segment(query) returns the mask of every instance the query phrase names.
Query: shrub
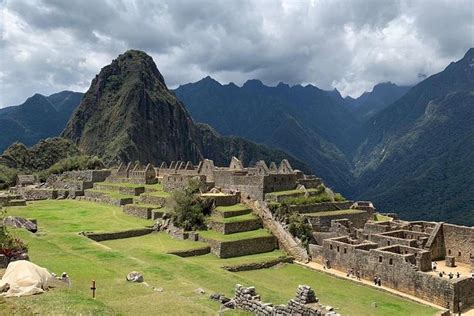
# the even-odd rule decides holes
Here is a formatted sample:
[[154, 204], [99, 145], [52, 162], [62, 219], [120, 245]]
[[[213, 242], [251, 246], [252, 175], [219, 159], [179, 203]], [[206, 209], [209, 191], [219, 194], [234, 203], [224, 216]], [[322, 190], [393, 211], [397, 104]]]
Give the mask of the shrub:
[[81, 156], [75, 156], [64, 158], [57, 162], [49, 168], [38, 173], [39, 179], [44, 182], [50, 174], [60, 174], [67, 171], [77, 170], [98, 169], [104, 168], [104, 164], [101, 159], [96, 156], [79, 155]]
[[205, 228], [205, 216], [210, 215], [212, 206], [212, 200], [199, 197], [199, 190], [200, 182], [192, 180], [185, 188], [172, 191], [172, 217], [174, 225], [187, 231], [192, 230], [196, 230]]
[[307, 248], [312, 238], [312, 227], [305, 218], [305, 217], [300, 214], [291, 211], [289, 205], [286, 202], [282, 203], [270, 203], [268, 206], [274, 217], [278, 221], [288, 226], [288, 231], [295, 237], [301, 240], [303, 246]]
[[5, 225], [3, 225], [3, 218], [4, 212], [0, 207], [0, 253], [6, 256], [9, 262], [13, 259], [20, 257], [24, 253], [26, 253], [28, 249], [27, 244], [20, 239], [13, 236], [9, 233]]

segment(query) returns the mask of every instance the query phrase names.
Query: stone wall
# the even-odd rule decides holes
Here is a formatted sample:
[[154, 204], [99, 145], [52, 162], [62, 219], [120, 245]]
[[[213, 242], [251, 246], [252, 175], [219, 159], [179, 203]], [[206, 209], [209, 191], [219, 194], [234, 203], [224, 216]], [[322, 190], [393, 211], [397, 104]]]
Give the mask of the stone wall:
[[262, 262], [247, 263], [238, 265], [228, 266], [223, 266], [222, 268], [228, 271], [233, 272], [249, 271], [253, 270], [264, 269], [272, 267], [279, 264], [286, 263], [293, 263], [294, 259], [291, 257], [283, 256], [276, 259], [271, 260]]
[[204, 247], [195, 249], [187, 250], [183, 250], [170, 252], [167, 254], [177, 255], [175, 256], [184, 257], [189, 257], [202, 255], [210, 253], [211, 249], [209, 246]]
[[26, 188], [22, 188], [18, 189], [18, 192], [22, 195], [25, 200], [30, 201], [40, 200], [51, 199], [55, 199], [59, 196], [57, 190], [49, 189], [44, 189], [32, 188], [24, 187]]
[[147, 219], [151, 219], [152, 217], [152, 212], [153, 208], [139, 205], [131, 204], [129, 204], [124, 206], [123, 210], [126, 214], [137, 217]]
[[263, 177], [263, 193], [266, 193], [278, 191], [283, 191], [295, 189], [297, 185], [297, 178], [296, 174], [270, 174]]
[[245, 239], [232, 241], [221, 241], [210, 239], [205, 238], [200, 235], [199, 237], [199, 241], [207, 242], [211, 248], [211, 252], [220, 258], [228, 258], [272, 251], [278, 248], [278, 244], [276, 238], [273, 236], [258, 237], [249, 239]]
[[231, 222], [227, 223], [216, 221], [211, 221], [210, 225], [212, 229], [219, 232], [223, 234], [229, 234], [241, 232], [254, 230], [262, 228], [262, 222], [258, 219], [253, 219], [251, 220], [247, 220], [239, 222]]
[[446, 252], [446, 255], [454, 256], [458, 262], [461, 262], [469, 265], [471, 261], [470, 260], [470, 256], [474, 256], [474, 227], [470, 227], [448, 224], [444, 223], [442, 228], [443, 232]]
[[345, 201], [341, 202], [326, 202], [310, 204], [302, 205], [290, 205], [290, 210], [296, 212], [303, 214], [304, 213], [308, 213], [326, 211], [332, 211], [348, 209], [352, 206], [353, 202], [354, 201]]
[[114, 185], [110, 185], [99, 183], [94, 183], [93, 187], [97, 190], [102, 191], [110, 191], [117, 192], [121, 193], [125, 195], [130, 195], [137, 196], [145, 192], [145, 188], [141, 186], [133, 187], [126, 187]]
[[256, 315], [303, 315], [308, 316], [339, 315], [334, 312], [333, 309], [319, 304], [315, 293], [309, 286], [301, 285], [298, 286], [295, 297], [289, 301], [286, 305], [274, 305], [270, 303], [265, 303], [261, 301], [260, 295], [257, 295], [254, 287], [245, 287], [239, 284], [235, 285], [235, 295], [232, 301], [236, 308], [250, 312]]
[[133, 198], [115, 198], [107, 195], [106, 193], [93, 191], [85, 191], [83, 197], [78, 197], [78, 199], [81, 199], [96, 202], [100, 202], [116, 206], [120, 206], [133, 203]]
[[141, 194], [139, 198], [140, 202], [144, 204], [150, 204], [154, 205], [165, 206], [168, 198], [164, 197], [157, 196], [145, 194]]
[[453, 308], [457, 311], [459, 307], [458, 302], [463, 302], [461, 309], [461, 311], [465, 311], [468, 307], [474, 307], [474, 278], [469, 277], [463, 278], [455, 281], [454, 286], [454, 297], [453, 301], [456, 306]]
[[331, 226], [331, 221], [339, 219], [347, 219], [352, 222], [353, 226], [357, 228], [362, 228], [372, 215], [365, 211], [354, 210], [354, 213], [342, 214], [330, 214], [318, 216], [307, 216], [308, 219], [314, 230], [324, 231], [328, 231]]
[[97, 233], [89, 232], [83, 232], [82, 234], [88, 238], [93, 240], [97, 242], [109, 240], [121, 239], [141, 236], [149, 234], [153, 232], [153, 228], [143, 228], [141, 229], [136, 229], [124, 231], [116, 232]]
[[241, 198], [240, 192], [237, 192], [233, 194], [217, 193], [206, 193], [202, 194], [202, 197], [208, 198], [213, 200], [216, 207], [221, 206], [229, 206], [237, 204], [240, 202], [240, 196]]
[[226, 170], [220, 170], [218, 169], [214, 171], [214, 178], [215, 186], [241, 192], [241, 196], [245, 199], [249, 198], [258, 200], [262, 200], [264, 196], [264, 191], [263, 176], [238, 175], [234, 172]]

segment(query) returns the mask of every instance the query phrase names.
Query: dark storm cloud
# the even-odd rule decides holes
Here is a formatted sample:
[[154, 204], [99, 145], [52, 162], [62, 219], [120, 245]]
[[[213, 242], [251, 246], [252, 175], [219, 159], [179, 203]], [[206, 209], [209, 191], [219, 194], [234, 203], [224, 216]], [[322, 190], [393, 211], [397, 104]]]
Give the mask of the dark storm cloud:
[[384, 1], [374, 0], [352, 1], [239, 1], [235, 0], [209, 1], [116, 1], [82, 0], [78, 1], [44, 0], [12, 0], [2, 2], [2, 24], [0, 76], [0, 106], [20, 103], [27, 97], [37, 92], [47, 94], [63, 89], [86, 90], [93, 76], [117, 55], [130, 48], [141, 49], [152, 55], [169, 86], [174, 87], [210, 75], [223, 82], [233, 81], [239, 84], [250, 78], [258, 78], [268, 84], [275, 84], [281, 81], [291, 83], [311, 83], [326, 89], [338, 88], [343, 94], [358, 95], [378, 82], [391, 80], [399, 84], [412, 84], [419, 80], [419, 74], [430, 74], [439, 71], [451, 61], [458, 59], [474, 42], [474, 10], [472, 1]]

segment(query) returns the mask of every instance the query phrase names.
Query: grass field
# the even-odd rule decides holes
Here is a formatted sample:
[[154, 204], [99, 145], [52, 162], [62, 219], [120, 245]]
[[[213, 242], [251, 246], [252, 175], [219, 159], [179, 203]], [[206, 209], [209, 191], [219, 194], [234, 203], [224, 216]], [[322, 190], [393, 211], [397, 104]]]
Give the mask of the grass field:
[[[173, 240], [163, 233], [127, 239], [97, 243], [79, 235], [79, 231], [114, 231], [142, 227], [151, 222], [125, 215], [120, 208], [83, 201], [65, 200], [29, 203], [27, 207], [8, 207], [8, 215], [17, 215], [38, 220], [39, 232], [35, 235], [22, 230], [14, 230], [15, 234], [27, 241], [30, 248], [29, 254], [32, 261], [57, 273], [66, 271], [72, 279], [72, 287], [51, 290], [45, 294], [29, 297], [0, 300], [0, 315], [23, 314], [37, 314], [138, 315], [215, 315], [221, 306], [207, 298], [211, 293], [218, 292], [231, 296], [235, 283], [255, 286], [265, 302], [282, 303], [293, 297], [297, 284], [307, 284], [313, 286], [322, 303], [334, 306], [344, 315], [432, 315], [437, 311], [432, 308], [405, 300], [376, 290], [339, 279], [295, 265], [289, 265], [271, 269], [234, 273], [223, 270], [220, 266], [269, 260], [284, 255], [280, 251], [228, 259], [219, 259], [211, 254], [195, 257], [183, 258], [163, 253], [170, 250], [187, 249], [202, 244]], [[158, 292], [142, 284], [132, 284], [125, 281], [126, 274], [132, 270], [141, 271], [149, 285], [163, 288], [163, 292]], [[91, 299], [90, 284], [93, 279], [97, 281], [97, 300]], [[194, 293], [199, 286], [207, 291], [204, 295]], [[233, 311], [225, 315], [243, 315], [246, 313]], [[371, 302], [377, 302], [378, 308], [370, 308]]]

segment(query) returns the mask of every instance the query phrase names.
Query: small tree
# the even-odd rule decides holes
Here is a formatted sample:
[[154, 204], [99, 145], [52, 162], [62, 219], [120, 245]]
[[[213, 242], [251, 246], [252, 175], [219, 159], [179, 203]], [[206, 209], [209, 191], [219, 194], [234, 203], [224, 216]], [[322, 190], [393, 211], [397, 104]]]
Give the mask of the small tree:
[[9, 262], [16, 258], [20, 258], [22, 254], [26, 253], [28, 249], [27, 244], [22, 241], [22, 240], [11, 235], [4, 224], [4, 216], [6, 212], [0, 205], [0, 254], [5, 255]]
[[212, 206], [212, 201], [203, 198], [199, 196], [199, 192], [200, 182], [197, 180], [191, 180], [185, 188], [172, 191], [172, 217], [174, 225], [188, 231], [191, 230], [196, 230], [205, 228], [205, 216], [210, 214]]

